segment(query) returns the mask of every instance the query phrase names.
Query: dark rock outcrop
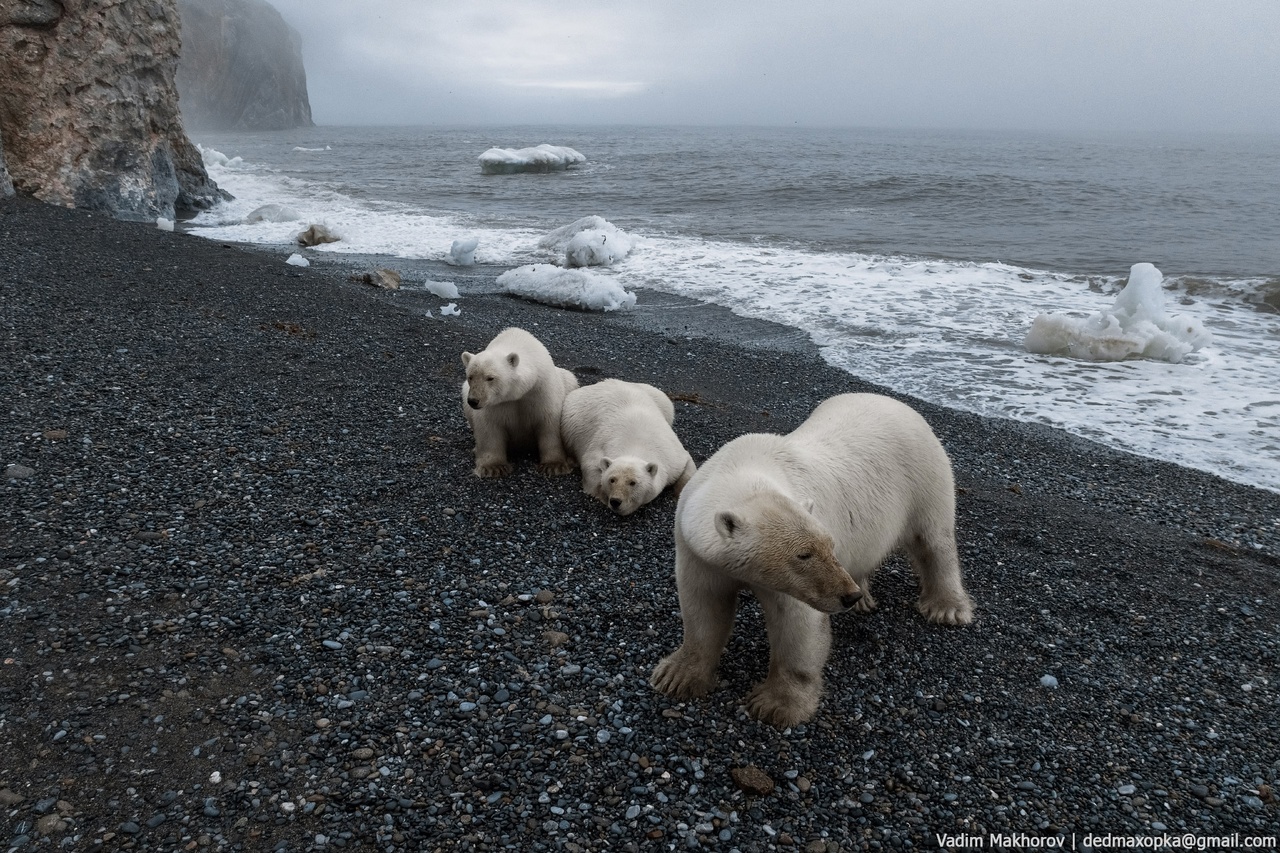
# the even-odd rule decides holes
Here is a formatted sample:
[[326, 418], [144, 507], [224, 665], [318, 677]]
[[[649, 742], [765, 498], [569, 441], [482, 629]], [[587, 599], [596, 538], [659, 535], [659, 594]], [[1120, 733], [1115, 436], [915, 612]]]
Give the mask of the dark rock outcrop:
[[17, 190], [51, 203], [106, 211], [130, 219], [170, 218], [209, 206], [226, 197], [208, 177], [199, 153], [183, 132], [175, 81], [180, 45], [176, 0], [0, 0], [0, 131], [8, 171]]
[[5, 164], [3, 146], [3, 134], [0, 130], [0, 198], [13, 196], [15, 193], [11, 178]]
[[302, 57], [300, 36], [266, 0], [178, 0], [183, 26], [183, 42], [177, 80], [185, 119], [190, 128], [217, 130], [274, 130], [313, 126]]

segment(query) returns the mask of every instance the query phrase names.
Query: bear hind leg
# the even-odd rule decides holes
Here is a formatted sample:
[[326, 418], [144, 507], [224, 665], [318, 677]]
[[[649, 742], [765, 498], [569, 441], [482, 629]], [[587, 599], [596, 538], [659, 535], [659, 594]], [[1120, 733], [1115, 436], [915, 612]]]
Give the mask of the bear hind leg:
[[756, 590], [763, 608], [770, 644], [770, 666], [767, 678], [751, 690], [744, 701], [750, 716], [779, 728], [786, 728], [809, 720], [816, 712], [823, 690], [822, 672], [829, 654], [831, 638], [829, 617], [789, 596], [762, 590]]
[[953, 530], [918, 532], [910, 538], [907, 549], [913, 569], [920, 583], [921, 592], [917, 605], [918, 610], [930, 621], [942, 624], [957, 625], [969, 624], [973, 617], [973, 602], [964, 588]]

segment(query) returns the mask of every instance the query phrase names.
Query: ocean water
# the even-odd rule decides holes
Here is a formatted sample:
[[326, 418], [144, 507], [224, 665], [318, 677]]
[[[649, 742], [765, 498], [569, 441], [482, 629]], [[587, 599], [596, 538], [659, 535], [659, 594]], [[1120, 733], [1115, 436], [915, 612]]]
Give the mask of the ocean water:
[[[682, 294], [806, 330], [831, 364], [902, 392], [981, 414], [1047, 423], [1119, 448], [1216, 473], [1230, 479], [1280, 492], [1280, 138], [1199, 137], [1068, 138], [1037, 135], [850, 130], [724, 128], [321, 128], [263, 134], [198, 133], [213, 177], [237, 199], [199, 216], [188, 226], [209, 238], [281, 245], [308, 222], [325, 222], [344, 238], [316, 250], [444, 260], [454, 239], [478, 237], [477, 262], [510, 265], [548, 261], [536, 241], [550, 230], [586, 215], [601, 215], [634, 237], [637, 248], [609, 272], [620, 284]], [[1109, 308], [1134, 263], [1151, 262], [1163, 272], [1167, 311], [1196, 318], [1213, 334], [1212, 342], [1177, 364], [1136, 360], [1100, 364], [1026, 353], [1022, 343], [1033, 318], [1042, 312], [1089, 314]], [[521, 148], [544, 143], [569, 146], [587, 155], [587, 163], [558, 174], [481, 175], [477, 157], [490, 146]], [[240, 224], [247, 212], [271, 201], [294, 207], [304, 222]]]

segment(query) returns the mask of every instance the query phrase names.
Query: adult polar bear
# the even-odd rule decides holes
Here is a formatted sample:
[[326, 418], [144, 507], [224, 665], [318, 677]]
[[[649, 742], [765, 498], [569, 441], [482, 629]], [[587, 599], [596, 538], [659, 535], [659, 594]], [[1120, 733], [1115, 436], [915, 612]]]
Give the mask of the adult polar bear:
[[729, 442], [703, 464], [684, 489], [675, 511], [676, 575], [684, 632], [683, 644], [655, 668], [650, 681], [662, 693], [683, 700], [706, 694], [716, 684], [716, 668], [733, 626], [739, 589], [750, 588], [761, 602], [771, 646], [769, 675], [749, 693], [745, 704], [750, 715], [782, 728], [805, 721], [814, 714], [822, 692], [822, 671], [830, 651], [830, 613], [875, 607], [868, 579], [895, 546], [906, 549], [922, 588], [917, 607], [932, 622], [967, 625], [972, 619], [973, 605], [963, 586], [954, 536], [954, 484], [949, 458], [922, 416], [902, 403], [875, 394], [845, 394], [822, 402], [804, 424], [788, 435], [748, 434]]
[[652, 385], [606, 379], [570, 392], [565, 400], [561, 423], [562, 436], [567, 449], [577, 460], [582, 472], [583, 491], [610, 507], [619, 515], [626, 516], [654, 499], [670, 484], [677, 495], [697, 468], [673, 430], [674, 408], [670, 398]]
[[475, 436], [475, 475], [481, 477], [501, 477], [511, 472], [508, 448], [535, 447], [539, 450], [539, 469], [545, 473], [558, 475], [570, 473], [573, 464], [566, 457], [560, 431], [560, 421], [565, 396], [579, 384], [571, 371], [556, 367], [546, 347], [530, 333], [515, 326], [501, 331], [478, 355], [463, 351], [461, 358], [467, 377], [462, 386], [463, 412]]

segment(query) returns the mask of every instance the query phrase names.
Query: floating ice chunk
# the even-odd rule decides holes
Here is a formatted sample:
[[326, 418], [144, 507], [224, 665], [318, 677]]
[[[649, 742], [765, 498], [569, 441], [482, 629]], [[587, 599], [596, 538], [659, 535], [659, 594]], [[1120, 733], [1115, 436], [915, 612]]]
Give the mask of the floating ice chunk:
[[287, 258], [286, 263], [295, 266], [306, 267], [310, 265], [310, 263], [308, 259], [297, 253], [293, 253]]
[[212, 148], [205, 148], [197, 143], [197, 148], [201, 155], [203, 163], [207, 167], [215, 166], [219, 167], [230, 168], [237, 167], [243, 164], [242, 158], [238, 156], [229, 159], [225, 154]]
[[1040, 679], [1040, 685], [1045, 688], [1056, 689], [1059, 685], [1058, 679], [1054, 676], [1050, 674], [1045, 674]]
[[322, 148], [317, 147], [313, 148], [309, 147], [296, 146], [291, 150], [298, 152], [318, 152], [331, 150], [331, 146], [327, 145]]
[[243, 218], [243, 224], [252, 224], [260, 222], [274, 222], [272, 223], [295, 221], [301, 218], [300, 214], [291, 207], [275, 203], [269, 203], [255, 209]]
[[474, 254], [478, 246], [479, 241], [476, 237], [457, 239], [452, 242], [447, 262], [459, 266], [469, 266], [475, 263]]
[[171, 232], [174, 231], [175, 224], [174, 220], [163, 217], [156, 217], [156, 226], [159, 230]]
[[294, 236], [295, 241], [303, 246], [311, 247], [325, 243], [337, 242], [342, 239], [341, 235], [323, 223], [314, 223]]
[[482, 174], [510, 174], [524, 172], [549, 172], [566, 170], [571, 166], [585, 162], [587, 157], [572, 148], [542, 144], [535, 147], [519, 149], [490, 148], [481, 154], [479, 158]]
[[631, 237], [603, 218], [595, 215], [581, 218], [570, 224], [551, 231], [539, 241], [539, 246], [564, 255], [565, 267], [609, 266], [625, 258], [633, 248]]
[[1084, 319], [1065, 314], [1040, 314], [1033, 321], [1024, 341], [1025, 348], [1031, 353], [1063, 355], [1090, 361], [1116, 361], [1135, 357], [1178, 363], [1189, 353], [1209, 344], [1212, 337], [1200, 321], [1183, 315], [1171, 316], [1165, 314], [1161, 272], [1150, 263], [1133, 264], [1127, 285], [1117, 296], [1111, 308]]
[[506, 292], [534, 301], [556, 306], [605, 311], [629, 308], [636, 304], [636, 293], [626, 291], [612, 279], [602, 274], [586, 269], [566, 269], [548, 264], [533, 264], [509, 270], [498, 277], [497, 282]]
[[455, 303], [451, 302], [440, 308], [440, 314], [443, 316], [458, 316], [461, 312]]
[[432, 294], [441, 298], [448, 298], [452, 299], [459, 298], [460, 294], [456, 285], [452, 282], [427, 280], [424, 283], [425, 288]]

